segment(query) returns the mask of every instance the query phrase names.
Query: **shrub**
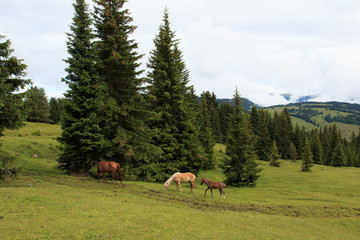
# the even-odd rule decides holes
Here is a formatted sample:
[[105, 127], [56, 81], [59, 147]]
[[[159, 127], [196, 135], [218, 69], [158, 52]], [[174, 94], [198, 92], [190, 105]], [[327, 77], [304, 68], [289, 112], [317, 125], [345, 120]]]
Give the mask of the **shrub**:
[[16, 158], [12, 156], [6, 152], [0, 150], [0, 181], [4, 179], [6, 175], [7, 176], [12, 176], [12, 177], [16, 176], [19, 171], [21, 170], [20, 168], [10, 167], [10, 166], [13, 162], [15, 159]]

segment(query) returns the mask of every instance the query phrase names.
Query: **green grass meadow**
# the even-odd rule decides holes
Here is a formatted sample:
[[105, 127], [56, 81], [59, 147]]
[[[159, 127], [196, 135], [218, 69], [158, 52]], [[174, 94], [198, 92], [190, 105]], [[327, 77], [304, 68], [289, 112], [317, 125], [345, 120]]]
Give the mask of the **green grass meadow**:
[[[60, 126], [26, 122], [26, 126], [18, 130], [5, 131], [4, 135], [0, 140], [2, 150], [12, 154], [16, 159], [13, 165], [23, 169], [16, 178], [6, 178], [0, 185], [0, 230], [0, 239], [225, 239], [360, 239], [360, 168], [337, 168], [318, 165], [314, 165], [311, 172], [304, 173], [300, 171], [301, 162], [282, 161], [280, 168], [270, 167], [267, 162], [259, 161], [260, 177], [255, 188], [225, 188], [226, 200], [220, 199], [218, 190], [214, 191], [213, 199], [209, 190], [204, 198], [205, 185], [200, 185], [201, 176], [217, 181], [224, 181], [224, 176], [219, 169], [201, 172], [197, 176], [195, 194], [189, 194], [190, 188], [188, 184], [182, 184], [183, 193], [177, 193], [174, 182], [167, 191], [163, 191], [163, 183], [152, 183], [125, 181], [121, 184], [110, 180], [106, 183], [91, 177], [76, 177], [67, 175], [58, 169], [56, 160], [58, 153], [56, 137], [60, 135]], [[218, 143], [215, 147], [215, 155], [219, 163], [224, 158], [225, 146]]]

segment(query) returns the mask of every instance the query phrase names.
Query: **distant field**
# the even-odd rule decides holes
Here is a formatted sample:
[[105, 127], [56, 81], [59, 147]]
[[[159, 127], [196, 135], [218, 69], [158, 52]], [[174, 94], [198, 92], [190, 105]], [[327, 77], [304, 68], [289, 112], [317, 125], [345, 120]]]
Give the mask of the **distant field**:
[[[197, 175], [197, 182], [195, 194], [189, 195], [189, 184], [182, 184], [183, 194], [177, 193], [175, 185], [171, 185], [168, 191], [163, 191], [163, 183], [152, 183], [125, 181], [123, 186], [118, 182], [105, 183], [101, 180], [68, 176], [56, 168], [58, 152], [56, 139], [60, 134], [60, 127], [55, 125], [27, 123], [25, 127], [16, 131], [6, 131], [4, 137], [0, 138], [1, 148], [17, 157], [15, 165], [23, 167], [22, 173], [15, 179], [7, 179], [0, 184], [0, 225], [0, 239], [359, 239], [360, 233], [360, 169], [352, 168], [338, 168], [315, 165], [310, 172], [305, 173], [300, 171], [301, 162], [282, 161], [280, 168], [270, 167], [267, 162], [259, 161], [260, 177], [255, 188], [226, 188], [226, 201], [219, 198], [219, 192], [215, 191], [212, 200], [209, 190], [205, 199], [203, 195], [206, 187], [200, 185], [200, 178], [204, 177], [223, 182], [224, 176], [220, 170], [203, 171]], [[225, 146], [218, 143], [215, 147], [217, 161], [221, 162], [225, 155]], [[40, 130], [40, 136], [32, 133]], [[40, 157], [34, 158], [35, 152]]]

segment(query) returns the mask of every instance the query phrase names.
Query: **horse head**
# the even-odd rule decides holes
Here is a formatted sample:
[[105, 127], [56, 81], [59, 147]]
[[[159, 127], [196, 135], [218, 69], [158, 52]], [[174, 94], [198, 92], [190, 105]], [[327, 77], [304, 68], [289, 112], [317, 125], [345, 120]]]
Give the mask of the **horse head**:
[[165, 182], [164, 187], [163, 191], [164, 189], [164, 191], [168, 189], [170, 185], [171, 184], [167, 181], [168, 182]]
[[204, 184], [206, 179], [204, 178], [201, 179], [201, 184], [200, 185]]

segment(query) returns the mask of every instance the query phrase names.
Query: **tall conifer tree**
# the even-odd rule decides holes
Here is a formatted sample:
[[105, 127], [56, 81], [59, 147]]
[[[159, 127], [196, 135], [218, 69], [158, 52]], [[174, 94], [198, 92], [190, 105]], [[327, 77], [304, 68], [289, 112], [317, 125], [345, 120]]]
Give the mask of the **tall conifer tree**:
[[336, 146], [334, 150], [333, 149], [333, 154], [331, 164], [331, 166], [335, 166], [339, 167], [347, 165], [345, 163], [345, 155], [341, 141], [338, 141]]
[[230, 117], [234, 111], [234, 106], [228, 102], [223, 101], [220, 103], [219, 112], [219, 118], [221, 134], [221, 142], [224, 143], [225, 143], [228, 135], [228, 131], [230, 122]]
[[292, 141], [289, 148], [290, 159], [295, 162], [297, 159], [297, 151], [295, 146], [293, 142]]
[[19, 59], [11, 55], [14, 51], [11, 47], [11, 40], [5, 40], [4, 42], [5, 36], [0, 35], [0, 104], [0, 137], [5, 127], [10, 129], [19, 127], [22, 125], [22, 121], [26, 118], [23, 109], [23, 94], [15, 93], [24, 88], [32, 82], [28, 79], [24, 79], [27, 73], [26, 72], [27, 65], [23, 63], [23, 59]]
[[167, 9], [165, 9], [163, 21], [159, 28], [159, 32], [154, 39], [155, 48], [151, 51], [148, 65], [150, 72], [148, 73], [149, 85], [148, 91], [152, 107], [156, 114], [149, 122], [150, 126], [158, 132], [154, 139], [154, 144], [162, 149], [163, 153], [162, 158], [158, 160], [158, 164], [166, 173], [171, 174], [175, 171], [191, 171], [196, 174], [201, 169], [204, 158], [202, 148], [198, 136], [198, 127], [194, 125], [196, 116], [193, 112], [194, 110], [192, 100], [191, 87], [187, 86], [188, 82], [189, 73], [182, 58], [182, 52], [178, 49], [179, 40], [175, 39], [175, 33], [170, 29], [169, 14]]
[[276, 141], [279, 151], [280, 154], [283, 159], [287, 159], [289, 156], [289, 148], [291, 143], [292, 129], [292, 124], [289, 112], [288, 111], [286, 107], [281, 113], [279, 117], [279, 127], [280, 125], [279, 132], [279, 137]]
[[96, 45], [99, 57], [97, 67], [101, 79], [105, 84], [107, 92], [106, 99], [106, 106], [104, 110], [106, 118], [106, 127], [104, 130], [106, 142], [106, 159], [117, 161], [125, 168], [123, 173], [130, 175], [134, 178], [140, 178], [146, 180], [154, 180], [152, 175], [154, 171], [146, 170], [151, 168], [147, 165], [153, 160], [158, 158], [161, 152], [151, 144], [152, 133], [144, 123], [151, 113], [144, 108], [145, 104], [143, 97], [140, 93], [143, 89], [144, 79], [138, 76], [143, 72], [137, 68], [141, 65], [137, 61], [143, 56], [137, 53], [138, 44], [129, 36], [135, 31], [136, 27], [132, 25], [133, 18], [130, 15], [129, 10], [124, 7], [126, 0], [95, 0], [95, 19], [96, 35], [98, 39]]
[[104, 107], [103, 90], [103, 86], [100, 81], [96, 72], [95, 63], [96, 56], [93, 45], [94, 36], [91, 29], [92, 22], [88, 10], [88, 6], [84, 0], [76, 0], [76, 4], [73, 4], [75, 13], [74, 12], [73, 22], [70, 27], [71, 33], [68, 33], [68, 39], [67, 46], [70, 57], [64, 61], [69, 65], [66, 69], [68, 75], [62, 80], [68, 84], [69, 89], [65, 95], [64, 104], [64, 113], [61, 126], [63, 131], [59, 140], [62, 145], [62, 152], [59, 161], [65, 170], [79, 172], [86, 172], [99, 161], [104, 146], [103, 127], [104, 125], [100, 117], [102, 115], [101, 111]]
[[276, 143], [277, 142], [273, 141], [273, 144], [269, 158], [270, 158], [269, 163], [270, 166], [279, 167], [280, 167], [280, 161], [279, 161], [281, 156], [280, 155], [278, 151], [278, 149], [276, 145]]
[[214, 169], [216, 164], [215, 161], [213, 154], [214, 154], [214, 149], [215, 141], [213, 137], [212, 127], [211, 120], [211, 112], [208, 99], [203, 96], [207, 93], [203, 93], [201, 99], [199, 103], [199, 117], [198, 117], [200, 124], [200, 131], [199, 138], [205, 151], [206, 157], [207, 158], [205, 162], [204, 163], [204, 169]]
[[323, 164], [323, 151], [322, 146], [321, 144], [318, 130], [316, 129], [313, 133], [311, 144], [311, 148], [313, 155], [313, 160], [315, 164]]
[[250, 116], [250, 120], [252, 127], [253, 130], [257, 138], [256, 137], [255, 144], [255, 149], [257, 153], [257, 156], [262, 160], [269, 161], [270, 159], [270, 154], [272, 150], [273, 144], [271, 140], [269, 130], [269, 126], [271, 121], [271, 117], [269, 113], [262, 108], [262, 109], [257, 110], [255, 106], [253, 106], [251, 112]]
[[255, 136], [250, 126], [250, 121], [247, 116], [243, 113], [242, 102], [237, 89], [234, 96], [235, 107], [234, 112], [231, 116], [231, 122], [229, 126], [229, 132], [227, 142], [226, 154], [230, 157], [224, 162], [223, 170], [226, 177], [225, 182], [230, 185], [239, 186], [255, 186], [259, 175], [260, 169], [257, 168], [256, 157], [254, 146], [254, 142]]
[[311, 150], [310, 143], [307, 137], [305, 140], [305, 143], [303, 155], [303, 160], [301, 170], [305, 172], [311, 171], [311, 168], [313, 164], [313, 156]]

